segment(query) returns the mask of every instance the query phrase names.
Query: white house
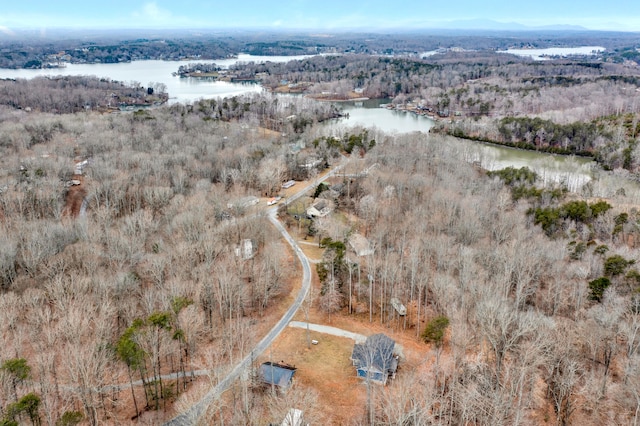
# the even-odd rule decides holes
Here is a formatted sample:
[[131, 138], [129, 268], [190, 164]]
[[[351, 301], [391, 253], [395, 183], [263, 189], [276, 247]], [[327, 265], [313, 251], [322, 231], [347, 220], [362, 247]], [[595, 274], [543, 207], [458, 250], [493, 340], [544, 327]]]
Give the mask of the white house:
[[75, 165], [74, 174], [78, 175], [82, 175], [83, 174], [83, 170], [89, 163], [88, 159], [83, 161], [77, 162]]
[[312, 217], [323, 217], [329, 214], [332, 210], [331, 201], [324, 199], [319, 199], [306, 210], [307, 216]]
[[306, 169], [310, 169], [315, 167], [321, 164], [322, 160], [321, 159], [313, 158], [308, 158], [306, 162], [301, 166]]

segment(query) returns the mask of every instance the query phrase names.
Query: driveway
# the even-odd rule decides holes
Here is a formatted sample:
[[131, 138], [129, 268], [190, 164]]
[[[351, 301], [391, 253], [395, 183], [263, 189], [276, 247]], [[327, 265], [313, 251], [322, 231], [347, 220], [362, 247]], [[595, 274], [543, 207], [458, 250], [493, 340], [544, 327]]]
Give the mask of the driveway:
[[[345, 337], [353, 340], [357, 343], [362, 343], [366, 340], [366, 336], [338, 328], [330, 326], [308, 323], [309, 329], [311, 331], [342, 337]], [[307, 323], [298, 321], [292, 321], [289, 323], [289, 327], [307, 329]]]
[[[340, 337], [345, 337], [353, 340], [357, 343], [361, 344], [365, 342], [367, 336], [331, 326], [309, 323], [308, 326], [310, 331], [319, 332], [319, 333], [328, 334]], [[307, 322], [291, 321], [288, 327], [307, 329]], [[402, 345], [396, 343], [394, 347], [394, 352], [402, 358], [404, 358], [403, 349]]]

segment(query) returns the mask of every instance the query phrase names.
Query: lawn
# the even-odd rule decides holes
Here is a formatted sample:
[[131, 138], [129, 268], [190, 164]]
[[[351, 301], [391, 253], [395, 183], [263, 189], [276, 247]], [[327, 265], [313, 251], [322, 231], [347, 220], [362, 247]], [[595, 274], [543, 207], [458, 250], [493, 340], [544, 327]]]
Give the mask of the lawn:
[[316, 340], [320, 343], [307, 348], [307, 330], [287, 328], [270, 348], [265, 353], [260, 361], [284, 362], [297, 368], [294, 378], [296, 385], [312, 388], [318, 393], [318, 404], [323, 408], [327, 418], [319, 419], [308, 419], [314, 424], [328, 424], [343, 425], [353, 423], [362, 419], [364, 412], [366, 393], [365, 387], [360, 380], [356, 378], [355, 371], [351, 364], [350, 357], [354, 342], [350, 339], [318, 333], [310, 332], [310, 339]]

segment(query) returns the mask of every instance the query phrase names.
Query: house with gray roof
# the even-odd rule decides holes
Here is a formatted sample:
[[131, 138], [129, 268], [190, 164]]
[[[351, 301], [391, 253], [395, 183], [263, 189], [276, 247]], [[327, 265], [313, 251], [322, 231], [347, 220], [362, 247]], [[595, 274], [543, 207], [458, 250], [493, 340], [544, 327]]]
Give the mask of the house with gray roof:
[[330, 200], [318, 198], [310, 207], [306, 209], [306, 213], [308, 217], [323, 217], [327, 215], [331, 212], [333, 208], [332, 204]]
[[385, 385], [390, 377], [394, 379], [398, 366], [398, 356], [394, 354], [395, 341], [382, 333], [379, 333], [368, 337], [363, 344], [355, 343], [351, 357], [351, 360], [356, 369], [358, 377]]

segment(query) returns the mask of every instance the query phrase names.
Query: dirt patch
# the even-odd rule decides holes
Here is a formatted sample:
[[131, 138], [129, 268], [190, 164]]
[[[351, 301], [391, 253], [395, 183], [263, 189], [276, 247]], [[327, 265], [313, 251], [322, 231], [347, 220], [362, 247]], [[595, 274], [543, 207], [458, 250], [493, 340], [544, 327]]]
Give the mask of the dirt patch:
[[259, 127], [258, 130], [261, 136], [267, 137], [277, 138], [282, 136], [281, 132], [263, 127]]
[[83, 202], [87, 194], [87, 191], [85, 185], [85, 179], [83, 175], [74, 175], [72, 181], [76, 182], [67, 188], [65, 196], [65, 206], [62, 213], [63, 217], [70, 217], [75, 218], [79, 216]]

